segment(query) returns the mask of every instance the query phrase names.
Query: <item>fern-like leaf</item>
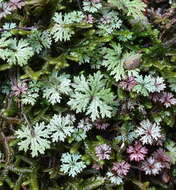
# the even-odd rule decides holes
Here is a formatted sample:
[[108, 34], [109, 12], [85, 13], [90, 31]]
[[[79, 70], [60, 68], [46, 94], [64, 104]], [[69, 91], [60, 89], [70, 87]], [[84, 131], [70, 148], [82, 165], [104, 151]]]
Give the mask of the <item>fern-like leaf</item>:
[[44, 154], [45, 150], [49, 148], [50, 148], [50, 143], [48, 139], [49, 138], [49, 134], [47, 129], [44, 123], [44, 122], [40, 123], [36, 123], [36, 125], [31, 128], [29, 126], [25, 126], [23, 125], [21, 129], [17, 130], [16, 132], [17, 138], [21, 141], [17, 144], [19, 145], [19, 150], [23, 150], [26, 152], [27, 150], [31, 150], [32, 157], [38, 156], [40, 152], [40, 154]]
[[55, 72], [50, 76], [48, 84], [44, 86], [43, 91], [43, 97], [46, 98], [53, 106], [56, 103], [60, 103], [62, 97], [60, 96], [63, 94], [67, 95], [71, 92], [70, 83], [71, 83], [70, 79], [67, 78], [70, 76], [62, 74], [59, 77], [57, 72]]
[[111, 47], [113, 48], [106, 48], [104, 51], [106, 52], [104, 58], [104, 60], [102, 64], [106, 67], [109, 72], [110, 70], [110, 75], [114, 76], [115, 80], [118, 81], [122, 79], [125, 75], [125, 71], [123, 65], [123, 59], [121, 58], [122, 50], [122, 49], [119, 43], [117, 46], [114, 42], [112, 45], [111, 43]]
[[51, 32], [56, 42], [59, 41], [65, 41], [70, 40], [70, 39], [74, 33], [74, 31], [71, 24], [75, 23], [79, 23], [80, 22], [84, 19], [84, 15], [79, 11], [73, 11], [73, 12], [65, 14], [59, 13], [55, 13], [53, 20], [55, 23], [51, 30]]
[[143, 12], [145, 11], [146, 5], [145, 3], [140, 0], [108, 0], [109, 3], [115, 6], [119, 9], [123, 10], [125, 14], [126, 13], [129, 16], [131, 16], [136, 19], [143, 18], [144, 18], [144, 16]]
[[74, 127], [73, 122], [74, 124], [75, 118], [73, 116], [69, 115], [65, 116], [65, 117], [60, 115], [60, 114], [58, 115], [54, 115], [50, 121], [50, 123], [48, 125], [48, 130], [50, 131], [52, 140], [53, 142], [64, 141], [66, 138], [67, 137], [71, 136], [74, 131]]
[[68, 103], [74, 111], [75, 109], [77, 113], [84, 112], [86, 112], [86, 115], [90, 115], [91, 119], [94, 120], [98, 118], [103, 117], [102, 118], [111, 116], [112, 109], [111, 105], [113, 102], [114, 97], [112, 91], [111, 93], [110, 89], [105, 87], [106, 86], [106, 82], [103, 78], [103, 76], [99, 71], [92, 76], [91, 74], [86, 81], [86, 78], [82, 75], [79, 77], [75, 77], [74, 80], [73, 89], [74, 87], [74, 92], [71, 96], [70, 100]]
[[62, 164], [61, 163], [61, 168], [60, 170], [66, 174], [68, 174], [70, 176], [74, 177], [79, 173], [86, 167], [85, 163], [81, 160], [81, 155], [79, 154], [75, 154], [66, 153], [62, 154], [61, 160]]

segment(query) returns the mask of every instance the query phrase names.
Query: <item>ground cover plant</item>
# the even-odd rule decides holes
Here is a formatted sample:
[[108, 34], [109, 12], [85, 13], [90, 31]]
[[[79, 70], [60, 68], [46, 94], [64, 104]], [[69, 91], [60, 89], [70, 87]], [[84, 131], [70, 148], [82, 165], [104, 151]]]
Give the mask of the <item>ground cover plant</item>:
[[172, 0], [22, 0], [0, 0], [0, 154], [0, 190], [134, 190], [171, 190], [176, 188], [176, 75], [176, 2]]

